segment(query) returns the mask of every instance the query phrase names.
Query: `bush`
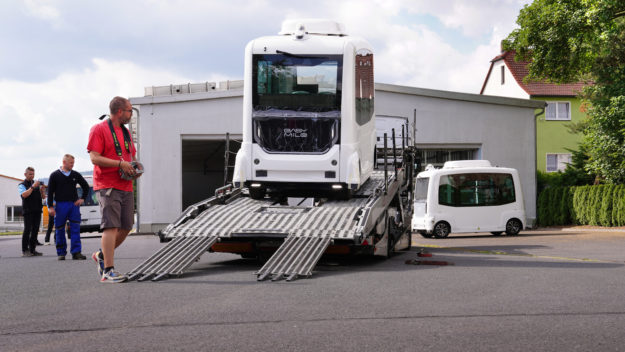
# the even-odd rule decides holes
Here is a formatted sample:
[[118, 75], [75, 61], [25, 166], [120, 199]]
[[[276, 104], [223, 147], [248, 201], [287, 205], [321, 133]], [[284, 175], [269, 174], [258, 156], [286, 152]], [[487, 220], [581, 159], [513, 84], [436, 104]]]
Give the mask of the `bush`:
[[598, 223], [602, 226], [612, 226], [612, 210], [613, 198], [612, 198], [614, 187], [613, 185], [603, 185], [600, 189], [599, 211], [598, 218]]
[[564, 225], [572, 224], [602, 226], [625, 226], [625, 185], [597, 185], [593, 186], [555, 187], [547, 187], [539, 194], [537, 208], [538, 222], [541, 226]]

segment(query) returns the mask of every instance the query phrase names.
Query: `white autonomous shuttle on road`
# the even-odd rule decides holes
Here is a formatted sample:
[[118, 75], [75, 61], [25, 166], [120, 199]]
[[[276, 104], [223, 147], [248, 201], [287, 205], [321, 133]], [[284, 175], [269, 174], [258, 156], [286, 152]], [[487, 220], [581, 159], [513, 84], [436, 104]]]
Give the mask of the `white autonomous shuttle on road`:
[[465, 161], [450, 161], [445, 163], [442, 169], [435, 169], [430, 166], [417, 175], [412, 224], [412, 230], [418, 232], [425, 237], [446, 238], [450, 233], [487, 232], [498, 235], [505, 231], [509, 235], [517, 235], [525, 226], [526, 221], [523, 196], [518, 171], [512, 168], [492, 167], [488, 160], [467, 160]]
[[347, 35], [342, 24], [326, 20], [293, 20], [284, 22], [278, 36], [261, 37], [248, 43], [245, 54], [243, 120], [243, 141], [236, 158], [233, 180], [235, 186], [247, 186], [253, 199], [263, 198], [268, 191], [292, 195], [316, 196], [323, 192], [348, 197], [369, 178], [374, 167], [375, 142], [373, 56], [371, 46], [362, 39]]

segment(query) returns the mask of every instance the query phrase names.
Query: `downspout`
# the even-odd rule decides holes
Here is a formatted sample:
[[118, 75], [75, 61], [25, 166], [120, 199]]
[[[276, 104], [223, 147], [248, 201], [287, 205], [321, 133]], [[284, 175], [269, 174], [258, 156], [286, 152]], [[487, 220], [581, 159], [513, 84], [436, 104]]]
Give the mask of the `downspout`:
[[[140, 206], [140, 189], [139, 185], [140, 183], [138, 179], [137, 182], [137, 195], [136, 199], [137, 199], [136, 205], [137, 213], [137, 220], [135, 225], [136, 227], [135, 229], [136, 233], [140, 233], [140, 210], [139, 212]], [[140, 132], [139, 128], [140, 124], [139, 122], [140, 114], [140, 110], [135, 107], [131, 108], [137, 113], [136, 123], [137, 139], [136, 143], [137, 155], [140, 156]]]
[[536, 185], [535, 204], [536, 214], [535, 223], [531, 225], [533, 229], [536, 224], [538, 216], [538, 180], [537, 171], [538, 173], [537, 166], [537, 125], [538, 117], [543, 114], [544, 114], [545, 110], [546, 102], [545, 106], [541, 107], [539, 112], [534, 113], [534, 144], [535, 150], [533, 154], [534, 156], [534, 164], [536, 169], [534, 175], [534, 184]]

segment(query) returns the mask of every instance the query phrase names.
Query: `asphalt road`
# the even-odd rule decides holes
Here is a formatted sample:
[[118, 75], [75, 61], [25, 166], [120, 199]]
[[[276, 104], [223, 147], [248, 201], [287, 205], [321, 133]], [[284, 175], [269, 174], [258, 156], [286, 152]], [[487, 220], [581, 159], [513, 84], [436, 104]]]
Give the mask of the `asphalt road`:
[[[58, 351], [81, 350], [140, 351], [146, 350], [221, 351], [491, 351], [625, 351], [625, 232], [574, 232], [554, 230], [525, 232], [515, 237], [486, 235], [455, 236], [442, 240], [414, 237], [412, 250], [387, 260], [353, 259], [348, 260], [324, 259], [311, 278], [289, 282], [256, 282], [253, 274], [260, 266], [256, 261], [242, 259], [235, 255], [207, 253], [183, 277], [159, 282], [135, 282], [105, 285], [98, 282], [96, 265], [90, 261], [57, 261], [53, 246], [40, 247], [44, 257], [21, 258], [19, 236], [0, 236], [0, 351]], [[162, 246], [154, 236], [131, 236], [118, 251], [116, 267], [127, 272]], [[99, 247], [99, 238], [85, 238], [82, 251], [87, 255]], [[449, 265], [406, 265], [406, 260], [446, 261]], [[431, 258], [417, 257], [420, 247], [433, 254]]]

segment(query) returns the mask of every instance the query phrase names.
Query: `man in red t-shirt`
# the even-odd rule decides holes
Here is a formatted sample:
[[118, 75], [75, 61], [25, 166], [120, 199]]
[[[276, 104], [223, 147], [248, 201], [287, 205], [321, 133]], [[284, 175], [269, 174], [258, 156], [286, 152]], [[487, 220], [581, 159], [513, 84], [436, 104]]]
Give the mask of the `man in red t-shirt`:
[[114, 283], [126, 281], [127, 277], [114, 269], [114, 250], [121, 245], [133, 227], [134, 221], [134, 208], [133, 185], [132, 181], [121, 178], [121, 172], [133, 178], [141, 176], [136, 171], [131, 162], [136, 160], [136, 151], [130, 135], [124, 124], [128, 123], [132, 116], [132, 106], [129, 100], [121, 97], [114, 97], [110, 103], [110, 119], [97, 124], [90, 131], [87, 149], [94, 167], [93, 178], [94, 188], [99, 200], [102, 217], [101, 228], [103, 232], [101, 243], [102, 248], [93, 254], [92, 258], [98, 265], [98, 271], [102, 282]]

